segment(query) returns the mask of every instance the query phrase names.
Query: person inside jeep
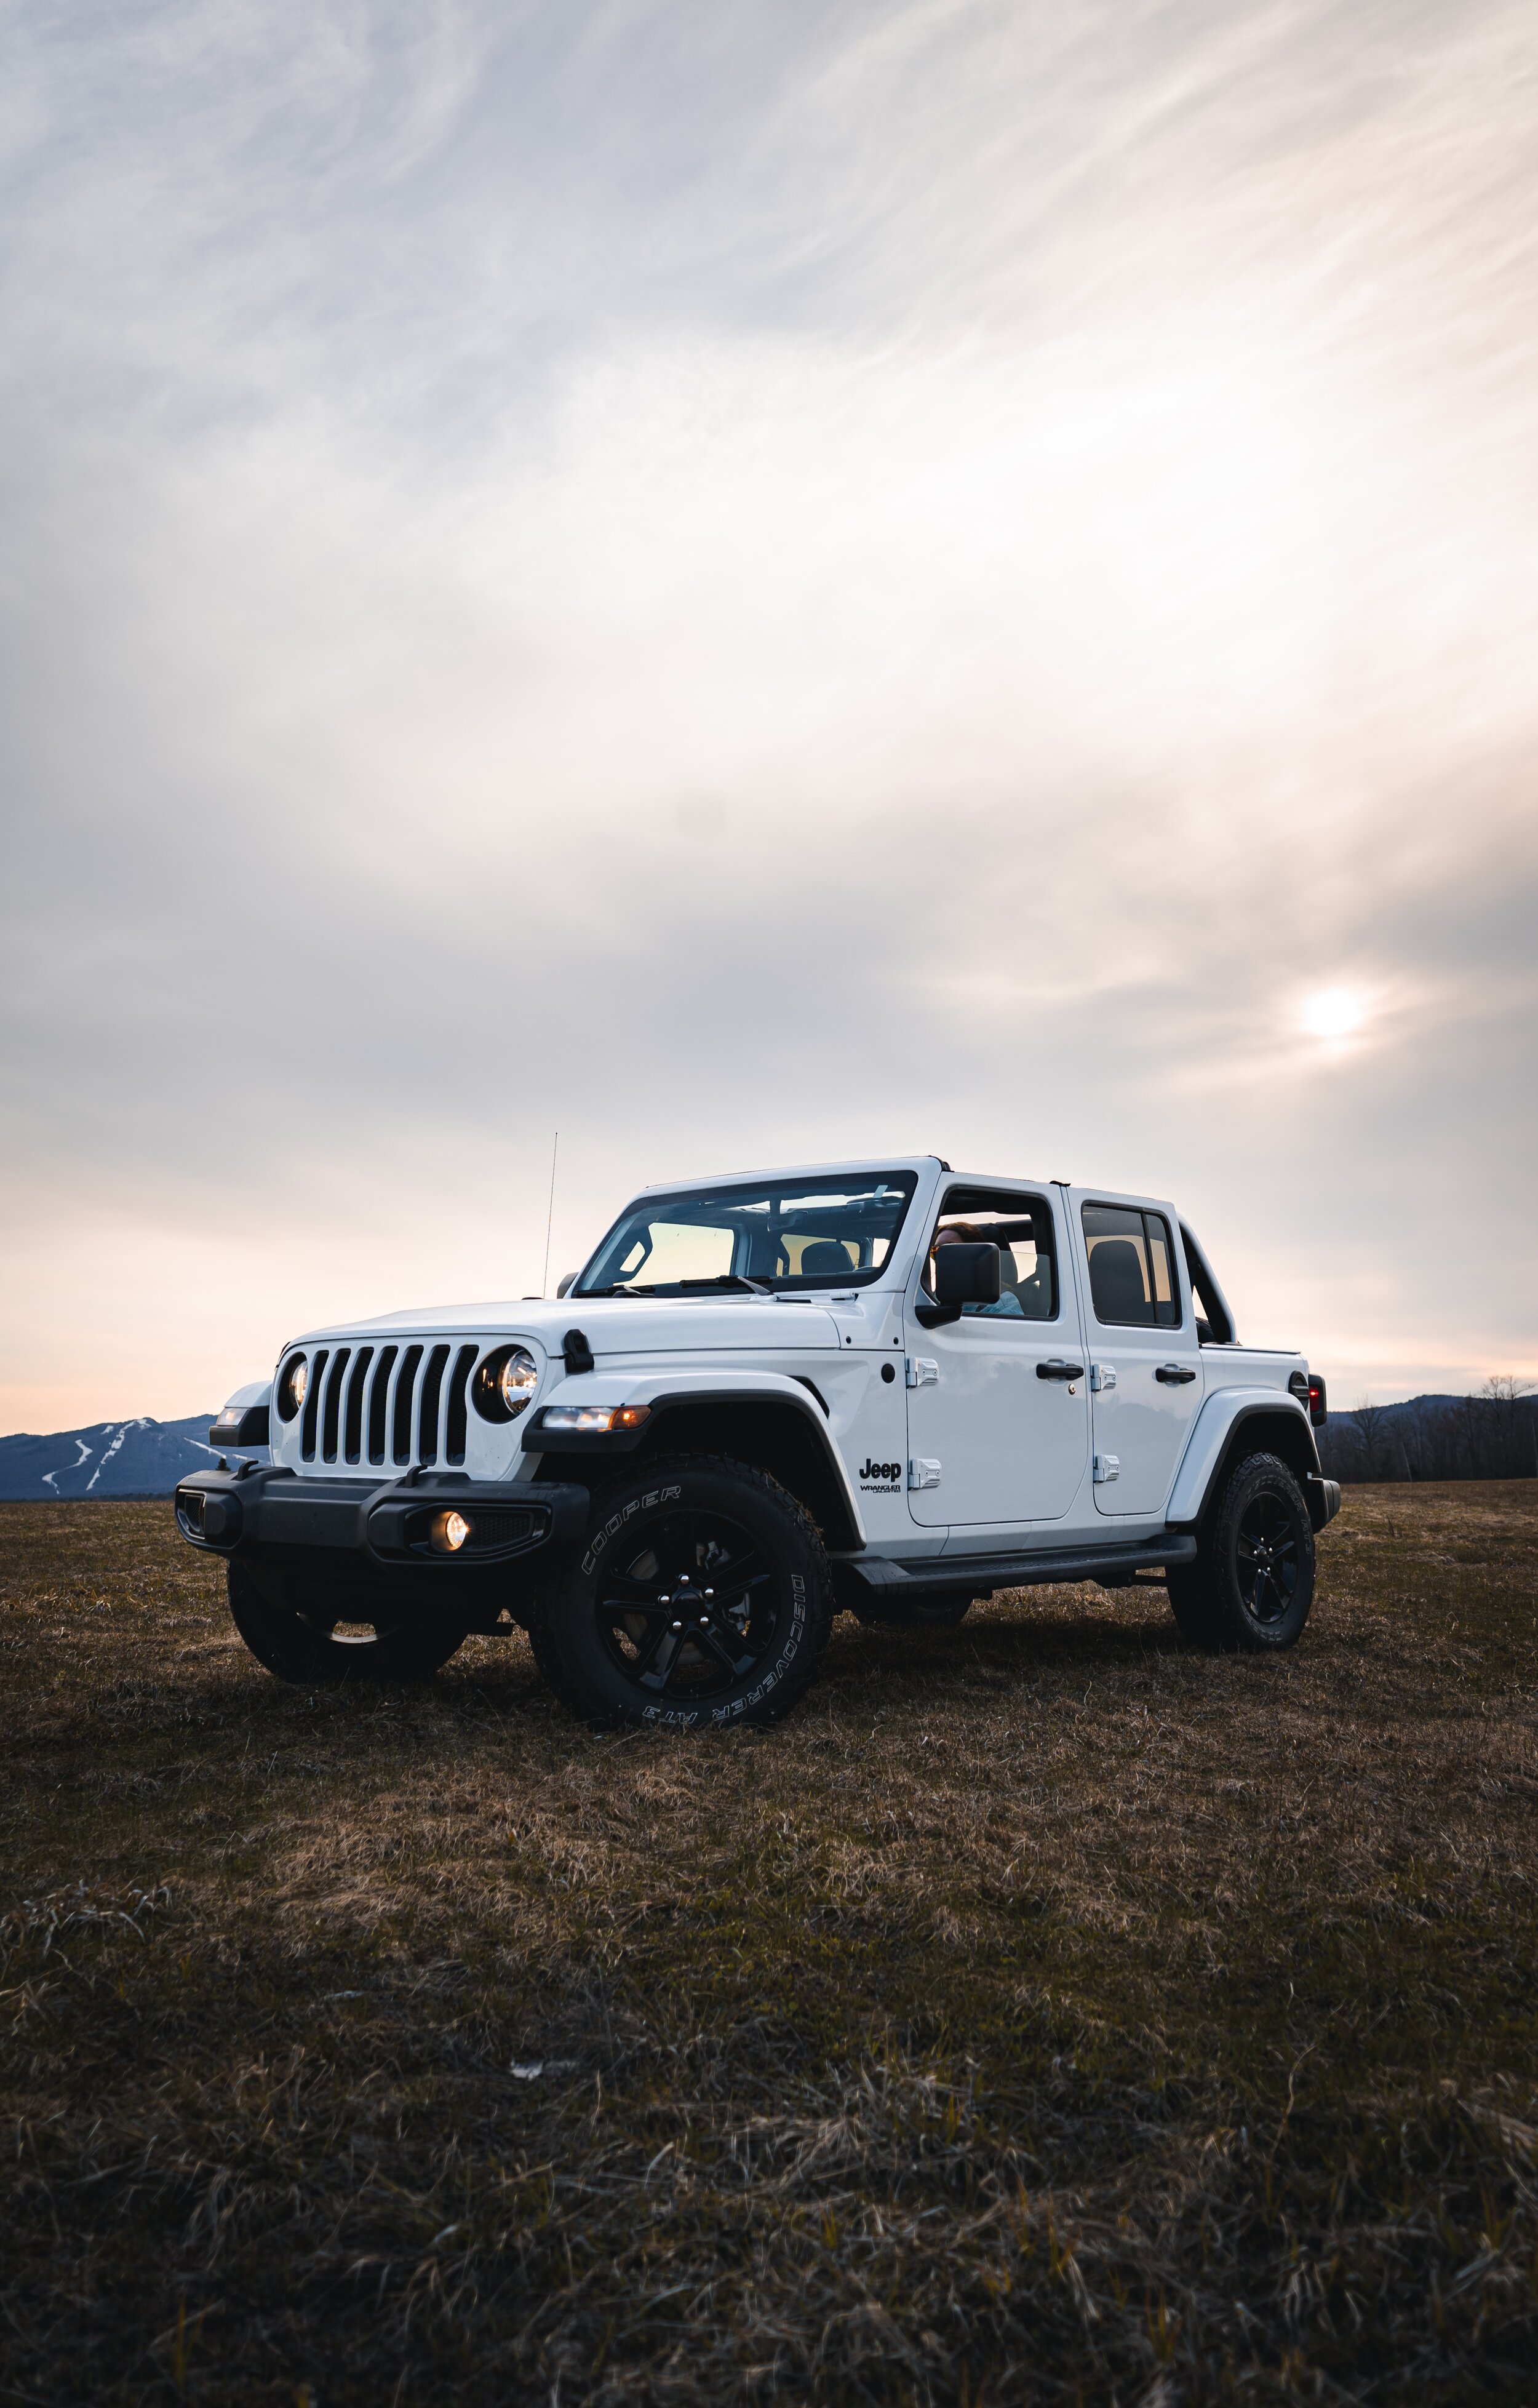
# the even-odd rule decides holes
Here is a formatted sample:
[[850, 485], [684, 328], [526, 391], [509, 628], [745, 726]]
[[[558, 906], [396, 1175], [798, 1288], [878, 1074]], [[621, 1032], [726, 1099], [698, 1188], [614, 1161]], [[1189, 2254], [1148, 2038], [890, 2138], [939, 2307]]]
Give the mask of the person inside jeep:
[[1017, 1272], [1013, 1253], [996, 1227], [980, 1228], [963, 1221], [939, 1227], [930, 1251], [930, 1268], [927, 1284], [933, 1288], [933, 1258], [942, 1245], [962, 1242], [995, 1242], [1000, 1246], [1000, 1293], [998, 1301], [986, 1304], [966, 1303], [961, 1309], [964, 1315], [1024, 1317], [1024, 1309], [1013, 1284]]
[[1037, 1249], [1034, 1220], [1027, 1215], [985, 1221], [959, 1219], [942, 1224], [937, 1230], [929, 1251], [924, 1283], [933, 1292], [933, 1259], [940, 1245], [956, 1242], [990, 1242], [999, 1246], [1000, 1254], [1000, 1294], [997, 1302], [989, 1304], [968, 1303], [961, 1310], [966, 1316], [1050, 1319], [1054, 1310], [1050, 1259]]

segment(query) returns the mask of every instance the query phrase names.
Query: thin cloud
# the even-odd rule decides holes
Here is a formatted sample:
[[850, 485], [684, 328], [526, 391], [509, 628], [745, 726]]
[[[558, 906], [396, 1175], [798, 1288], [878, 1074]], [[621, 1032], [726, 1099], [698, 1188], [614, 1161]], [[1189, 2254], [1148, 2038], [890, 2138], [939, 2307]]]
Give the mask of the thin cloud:
[[[310, 1314], [538, 1285], [550, 1130], [564, 1129], [559, 1232], [574, 1256], [633, 1182], [707, 1164], [899, 1147], [1175, 1192], [1201, 1226], [1247, 1324], [1416, 1379], [1538, 1350], [1538, 1305], [1517, 1198], [1531, 1192], [1534, 552], [1532, 26], [1521, 10], [1060, 8], [155, 9], [25, 21], [5, 99], [5, 428], [6, 1092], [13, 1420], [179, 1411], [252, 1373]], [[1297, 997], [1353, 981], [1388, 1000], [1348, 1059], [1299, 1042]], [[1478, 1212], [1483, 1252], [1449, 1249], [1448, 1222]]]

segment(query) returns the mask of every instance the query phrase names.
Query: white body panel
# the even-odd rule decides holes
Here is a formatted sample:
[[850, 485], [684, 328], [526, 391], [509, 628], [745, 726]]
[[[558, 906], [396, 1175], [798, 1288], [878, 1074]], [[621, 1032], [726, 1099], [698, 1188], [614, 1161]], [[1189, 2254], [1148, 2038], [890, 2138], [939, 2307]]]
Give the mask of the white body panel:
[[[1203, 1354], [1197, 1341], [1189, 1280], [1178, 1238], [1179, 1218], [1169, 1202], [1074, 1188], [1067, 1197], [1083, 1310], [1090, 1382], [1094, 1459], [1091, 1495], [1096, 1513], [1105, 1518], [1164, 1516], [1165, 1505], [1203, 1395]], [[1157, 1214], [1169, 1226], [1179, 1321], [1175, 1326], [1157, 1328], [1099, 1319], [1085, 1240], [1084, 1209], [1086, 1204]]]
[[[1089, 1434], [1087, 1383], [1046, 1381], [1037, 1376], [1040, 1364], [1079, 1356], [1080, 1331], [1075, 1276], [1065, 1239], [1062, 1209], [1050, 1189], [990, 1182], [999, 1194], [1018, 1193], [1022, 1204], [1053, 1211], [1061, 1272], [1057, 1315], [1047, 1322], [972, 1314], [926, 1329], [915, 1322], [909, 1351], [914, 1380], [908, 1391], [909, 1508], [914, 1521], [925, 1528], [976, 1530], [982, 1525], [1024, 1532], [1031, 1525], [1070, 1521], [1085, 1486]], [[911, 1282], [910, 1312], [920, 1297], [917, 1255]]]

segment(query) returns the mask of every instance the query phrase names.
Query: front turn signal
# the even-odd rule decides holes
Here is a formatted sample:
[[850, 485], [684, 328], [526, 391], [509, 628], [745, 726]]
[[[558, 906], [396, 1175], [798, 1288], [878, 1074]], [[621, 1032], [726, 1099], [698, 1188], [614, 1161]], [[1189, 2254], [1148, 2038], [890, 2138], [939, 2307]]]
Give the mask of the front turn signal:
[[651, 1408], [644, 1404], [613, 1408], [592, 1406], [553, 1406], [546, 1410], [540, 1426], [544, 1431], [595, 1434], [604, 1434], [637, 1428], [649, 1417]]

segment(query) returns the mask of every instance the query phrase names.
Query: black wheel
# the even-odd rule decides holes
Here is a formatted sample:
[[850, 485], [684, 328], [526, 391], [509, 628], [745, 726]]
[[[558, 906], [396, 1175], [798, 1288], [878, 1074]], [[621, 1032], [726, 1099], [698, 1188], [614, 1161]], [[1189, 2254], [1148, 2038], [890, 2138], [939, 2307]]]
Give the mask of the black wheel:
[[248, 1567], [233, 1562], [226, 1570], [232, 1616], [248, 1648], [267, 1670], [282, 1681], [309, 1684], [335, 1684], [351, 1681], [411, 1681], [428, 1677], [454, 1654], [467, 1633], [462, 1625], [426, 1617], [385, 1593], [367, 1588], [355, 1592], [338, 1584], [300, 1582], [281, 1576], [260, 1577]]
[[687, 1455], [656, 1466], [606, 1490], [596, 1503], [589, 1547], [550, 1600], [535, 1644], [536, 1659], [564, 1700], [591, 1720], [679, 1728], [773, 1721], [788, 1710], [812, 1678], [832, 1618], [829, 1568], [815, 1526], [798, 1502], [760, 1470], [723, 1458]]
[[1293, 1473], [1281, 1459], [1267, 1453], [1246, 1456], [1232, 1472], [1193, 1566], [1170, 1569], [1168, 1586], [1171, 1603], [1183, 1635], [1205, 1648], [1276, 1653], [1294, 1644], [1304, 1627], [1313, 1599], [1315, 1561], [1314, 1537], [1304, 1498]]
[[852, 1582], [848, 1606], [862, 1625], [904, 1629], [931, 1628], [954, 1628], [959, 1626], [974, 1602], [981, 1601], [972, 1591], [963, 1589], [923, 1593], [914, 1598], [891, 1598], [888, 1594], [868, 1590], [856, 1597], [853, 1593], [855, 1585]]

